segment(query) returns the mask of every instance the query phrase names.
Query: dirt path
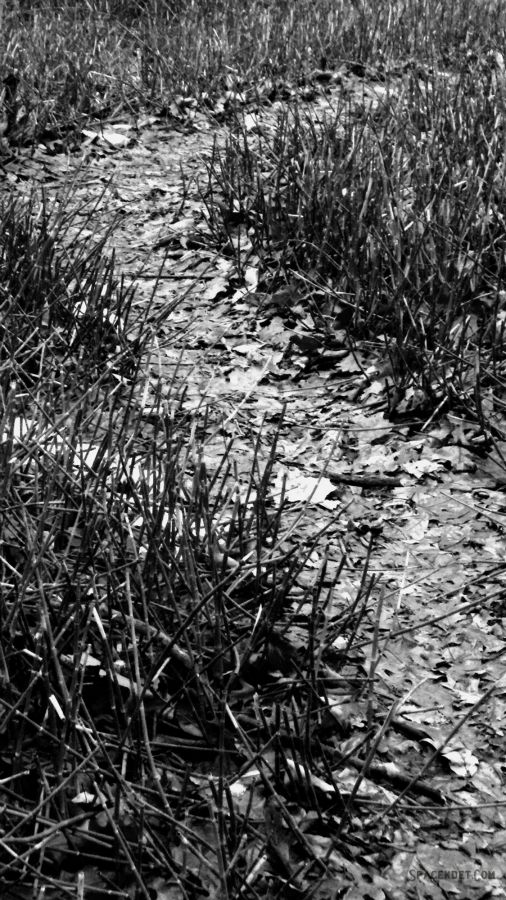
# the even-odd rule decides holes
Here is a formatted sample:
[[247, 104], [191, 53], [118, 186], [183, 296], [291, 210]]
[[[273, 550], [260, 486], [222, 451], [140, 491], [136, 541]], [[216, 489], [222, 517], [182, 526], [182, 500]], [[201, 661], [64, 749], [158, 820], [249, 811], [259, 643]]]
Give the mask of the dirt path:
[[[308, 509], [290, 539], [307, 547], [322, 527], [327, 534], [311, 555], [312, 568], [300, 580], [309, 584], [327, 555], [325, 582], [330, 587], [344, 551], [348, 559], [325, 611], [325, 629], [333, 628], [361, 590], [364, 560], [370, 550], [369, 574], [374, 582], [353, 667], [371, 679], [371, 687], [359, 696], [351, 685], [328, 688], [329, 709], [345, 735], [339, 749], [351, 754], [372, 714], [377, 724], [374, 764], [390, 766], [360, 784], [358, 798], [370, 807], [366, 823], [391, 860], [380, 876], [364, 848], [360, 859], [340, 859], [342, 879], [355, 896], [396, 897], [506, 896], [506, 860], [502, 838], [506, 793], [503, 755], [506, 708], [504, 527], [506, 514], [500, 468], [473, 453], [474, 430], [468, 423], [434, 422], [421, 434], [406, 424], [394, 425], [383, 415], [385, 376], [364, 347], [351, 356], [343, 342], [331, 358], [316, 354], [310, 338], [319, 338], [300, 310], [297, 326], [289, 331], [281, 313], [283, 297], [252, 296], [238, 278], [233, 257], [221, 256], [199, 241], [199, 230], [205, 230], [205, 156], [227, 131], [198, 114], [190, 127], [178, 132], [155, 120], [136, 130], [113, 122], [78, 155], [67, 158], [38, 153], [28, 169], [7, 168], [10, 180], [21, 192], [30, 189], [27, 173], [53, 195], [73, 171], [72, 203], [92, 212], [98, 234], [117, 218], [112, 241], [120, 270], [136, 281], [139, 308], [154, 291], [156, 315], [180, 297], [177, 308], [156, 323], [151, 358], [145, 362], [143, 378], [171, 383], [176, 376], [188, 384], [185, 408], [203, 422], [205, 402], [210, 410], [203, 439], [205, 460], [212, 472], [230, 439], [238, 478], [250, 469], [257, 437], [266, 456], [278, 429], [278, 489], [285, 474], [289, 514], [297, 518], [305, 503]], [[432, 799], [425, 807], [398, 797], [411, 778], [419, 774]], [[352, 764], [339, 772], [339, 786], [345, 796], [354, 789], [357, 774]], [[144, 379], [137, 394], [149, 408], [149, 390]], [[375, 810], [391, 804], [397, 811], [376, 818]], [[335, 641], [336, 669], [343, 646], [341, 637]], [[301, 624], [311, 611], [303, 607], [295, 611]], [[111, 145], [111, 133], [119, 136], [117, 149]], [[369, 369], [369, 384], [363, 382], [362, 369]]]

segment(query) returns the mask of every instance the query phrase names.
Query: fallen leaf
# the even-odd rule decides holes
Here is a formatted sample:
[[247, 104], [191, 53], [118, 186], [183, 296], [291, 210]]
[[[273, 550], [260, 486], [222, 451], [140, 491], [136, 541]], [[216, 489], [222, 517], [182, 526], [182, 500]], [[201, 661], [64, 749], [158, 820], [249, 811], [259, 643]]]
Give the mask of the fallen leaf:
[[456, 750], [448, 750], [444, 749], [441, 754], [448, 762], [452, 771], [460, 778], [472, 778], [478, 770], [479, 761], [468, 749]]
[[226, 293], [229, 287], [229, 279], [221, 275], [211, 279], [201, 297], [206, 300], [213, 300], [221, 294]]
[[327, 500], [328, 495], [336, 491], [335, 485], [327, 478], [317, 478], [303, 475], [300, 471], [281, 469], [278, 473], [275, 484], [276, 495], [280, 495], [284, 486], [284, 496], [286, 501], [290, 503], [298, 503], [325, 504], [327, 508], [335, 508], [340, 505], [339, 501]]
[[127, 135], [110, 130], [102, 132], [101, 139], [111, 146], [115, 148], [119, 148], [127, 146], [130, 142], [131, 138]]

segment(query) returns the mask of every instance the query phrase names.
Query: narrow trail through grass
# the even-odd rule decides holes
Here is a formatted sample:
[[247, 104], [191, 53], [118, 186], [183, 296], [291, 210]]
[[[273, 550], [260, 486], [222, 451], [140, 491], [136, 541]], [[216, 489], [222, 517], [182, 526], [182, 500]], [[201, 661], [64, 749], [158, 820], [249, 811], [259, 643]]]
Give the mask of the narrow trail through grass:
[[[480, 452], [481, 427], [458, 410], [420, 422], [406, 406], [404, 415], [388, 418], [394, 372], [381, 346], [334, 331], [331, 342], [305, 304], [312, 274], [267, 283], [238, 208], [211, 183], [229, 134], [272, 129], [279, 107], [215, 127], [197, 112], [190, 130], [175, 133], [155, 118], [139, 128], [116, 127], [125, 145], [114, 149], [104, 127], [78, 155], [45, 159], [17, 160], [6, 171], [19, 198], [33, 196], [33, 180], [43, 185], [48, 209], [57, 210], [60, 194], [69, 223], [58, 242], [64, 255], [87, 254], [94, 244], [135, 289], [130, 306], [144, 340], [135, 373], [115, 370], [88, 402], [83, 421], [65, 404], [51, 445], [42, 399], [31, 381], [22, 415], [3, 398], [2, 460], [19, 531], [4, 536], [2, 616], [13, 634], [3, 704], [9, 748], [0, 755], [4, 790], [2, 884], [8, 898], [37, 896], [27, 884], [45, 884], [47, 896], [188, 897], [339, 896], [403, 897], [479, 896], [483, 883], [499, 897], [505, 873], [499, 834], [504, 825], [503, 730], [504, 716], [504, 470], [499, 437], [494, 458]], [[28, 482], [54, 480], [68, 520], [52, 531], [51, 502], [30, 508]], [[44, 519], [48, 530], [32, 536], [35, 561], [16, 555], [22, 529]], [[315, 105], [298, 101], [306, 116], [340, 97], [342, 84]], [[358, 80], [355, 95], [385, 95], [383, 87]], [[84, 527], [70, 513], [92, 510]], [[79, 355], [79, 365], [94, 359], [89, 346]], [[9, 769], [13, 746], [18, 750], [16, 771]], [[19, 721], [24, 741], [14, 742]]]

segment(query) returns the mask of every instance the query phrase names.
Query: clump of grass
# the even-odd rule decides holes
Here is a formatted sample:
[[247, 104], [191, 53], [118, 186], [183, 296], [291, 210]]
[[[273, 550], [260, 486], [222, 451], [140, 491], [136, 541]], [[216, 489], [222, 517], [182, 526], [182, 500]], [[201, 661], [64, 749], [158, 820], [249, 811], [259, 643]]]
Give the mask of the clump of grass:
[[[223, 151], [216, 150], [209, 164], [211, 189], [209, 219], [216, 240], [230, 241], [230, 211], [248, 232], [246, 243], [260, 259], [267, 285], [270, 273], [289, 280], [295, 272], [314, 317], [336, 328], [346, 328], [353, 337], [379, 342], [387, 348], [398, 392], [414, 387], [422, 391], [424, 412], [474, 399], [477, 368], [482, 386], [503, 364], [505, 233], [503, 219], [505, 192], [502, 123], [503, 92], [506, 88], [504, 68], [489, 61], [454, 76], [427, 74], [423, 81], [411, 72], [367, 106], [358, 100], [344, 101], [319, 123], [298, 108], [282, 113], [271, 132], [251, 133], [240, 122]], [[222, 203], [213, 202], [213, 192], [220, 192]]]
[[64, 205], [59, 208], [56, 202], [50, 209], [43, 197], [40, 201], [34, 195], [28, 200], [6, 198], [0, 209], [2, 228], [0, 239], [0, 384], [5, 396], [12, 382], [18, 381], [26, 389], [40, 395], [42, 385], [62, 394], [79, 384], [84, 389], [100, 380], [119, 383], [135, 364], [134, 351], [139, 341], [133, 334], [132, 291], [115, 274], [114, 260], [103, 254], [108, 235], [89, 243], [84, 252], [71, 254], [66, 247], [74, 240], [69, 233], [70, 223]]

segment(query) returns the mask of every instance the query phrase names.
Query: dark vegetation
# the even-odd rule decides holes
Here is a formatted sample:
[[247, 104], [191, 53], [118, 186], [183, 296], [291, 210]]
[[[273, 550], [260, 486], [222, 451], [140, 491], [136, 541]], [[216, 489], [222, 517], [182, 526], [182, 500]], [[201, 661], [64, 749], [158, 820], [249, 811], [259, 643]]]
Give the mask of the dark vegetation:
[[[91, 220], [78, 226], [70, 198], [58, 205], [36, 195], [21, 200], [4, 188], [0, 211], [0, 731], [0, 888], [3, 898], [178, 898], [339, 897], [332, 854], [381, 863], [374, 831], [378, 810], [353, 803], [362, 777], [371, 767], [389, 719], [377, 728], [373, 682], [356, 665], [354, 645], [376, 585], [367, 573], [375, 535], [369, 533], [359, 592], [324, 612], [346, 564], [346, 552], [329, 582], [325, 562], [309, 581], [301, 576], [321, 534], [294, 545], [294, 521], [272, 489], [276, 441], [265, 458], [259, 432], [249, 479], [237, 479], [229, 443], [215, 472], [204, 460], [205, 417], [193, 420], [183, 406], [184, 390], [175, 383], [168, 395], [151, 379], [149, 413], [139, 399], [144, 353], [153, 336], [149, 307], [140, 311], [104, 240], [90, 238]], [[194, 1], [6, 2], [0, 34], [4, 158], [41, 141], [54, 149], [78, 144], [84, 123], [153, 111], [168, 118], [196, 106], [230, 122], [230, 138], [211, 155], [205, 196], [212, 244], [236, 257], [239, 274], [255, 258], [265, 292], [284, 288], [307, 311], [327, 348], [344, 332], [350, 347], [368, 341], [371, 357], [389, 365], [388, 414], [426, 424], [451, 409], [475, 422], [485, 449], [501, 446], [503, 431], [506, 298], [504, 144], [506, 15], [501, 3], [452, 2]], [[371, 106], [343, 97], [339, 110], [316, 121], [297, 102], [278, 114], [269, 131], [250, 130], [240, 110], [247, 100], [262, 108], [304, 86], [322, 82], [344, 62], [385, 89]], [[331, 713], [336, 689], [350, 677], [357, 695], [370, 697], [370, 724], [352, 754], [341, 747], [347, 728]], [[358, 772], [353, 787], [340, 790], [338, 774], [349, 764]]]

